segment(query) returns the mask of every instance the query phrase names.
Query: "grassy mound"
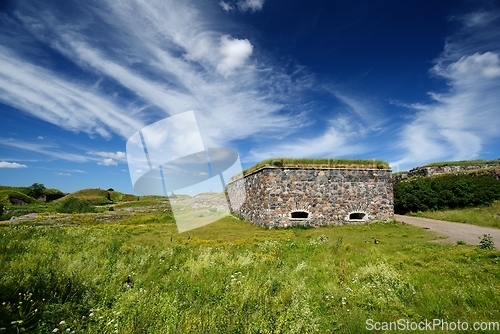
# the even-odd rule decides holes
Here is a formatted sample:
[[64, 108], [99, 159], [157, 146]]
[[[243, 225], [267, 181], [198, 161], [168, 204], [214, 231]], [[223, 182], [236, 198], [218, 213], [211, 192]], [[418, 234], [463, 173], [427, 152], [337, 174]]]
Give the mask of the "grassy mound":
[[[6, 190], [5, 187], [1, 187], [5, 189], [4, 190], [0, 190], [0, 205], [5, 206], [11, 206], [10, 198], [17, 198], [29, 204], [34, 204], [38, 202], [37, 200], [31, 197], [20, 191], [16, 190]], [[11, 189], [19, 189], [17, 188], [11, 187], [13, 188]]]
[[94, 189], [88, 188], [90, 189], [84, 189], [77, 191], [65, 196], [58, 200], [58, 202], [65, 202], [70, 199], [75, 198], [82, 201], [87, 201], [94, 205], [101, 205], [110, 204], [111, 202], [110, 192], [106, 190], [98, 189]]
[[120, 192], [116, 191], [111, 191], [100, 189], [89, 188], [87, 189], [83, 189], [70, 194], [58, 200], [61, 202], [64, 202], [72, 198], [75, 198], [81, 201], [87, 201], [94, 205], [104, 205], [118, 202], [131, 201], [137, 201], [137, 196], [130, 194], [124, 194]]

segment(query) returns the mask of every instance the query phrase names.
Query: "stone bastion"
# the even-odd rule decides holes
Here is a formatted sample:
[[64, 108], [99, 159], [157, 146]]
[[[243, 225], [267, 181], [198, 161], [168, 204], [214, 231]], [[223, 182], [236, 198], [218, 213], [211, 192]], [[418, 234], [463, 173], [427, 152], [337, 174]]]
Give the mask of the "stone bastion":
[[391, 177], [392, 172], [390, 168], [318, 167], [313, 166], [289, 167], [263, 166], [252, 172], [229, 182], [226, 189], [228, 194], [246, 194], [244, 199], [232, 198], [233, 203], [244, 203], [236, 209], [231, 208], [232, 213], [256, 224], [272, 227], [285, 227], [299, 225], [322, 226], [326, 225], [357, 224], [376, 220], [385, 221], [394, 219], [393, 192]]

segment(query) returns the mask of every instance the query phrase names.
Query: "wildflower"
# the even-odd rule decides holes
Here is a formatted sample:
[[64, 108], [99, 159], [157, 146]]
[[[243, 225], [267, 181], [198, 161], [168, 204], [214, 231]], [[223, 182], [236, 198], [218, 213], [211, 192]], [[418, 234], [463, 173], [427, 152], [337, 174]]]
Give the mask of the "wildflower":
[[58, 328], [54, 328], [52, 332], [55, 333], [56, 333], [60, 330]]
[[71, 330], [72, 329], [68, 328], [67, 327], [66, 332], [70, 332]]
[[63, 325], [67, 323], [63, 320], [61, 321], [60, 321], [59, 325]]

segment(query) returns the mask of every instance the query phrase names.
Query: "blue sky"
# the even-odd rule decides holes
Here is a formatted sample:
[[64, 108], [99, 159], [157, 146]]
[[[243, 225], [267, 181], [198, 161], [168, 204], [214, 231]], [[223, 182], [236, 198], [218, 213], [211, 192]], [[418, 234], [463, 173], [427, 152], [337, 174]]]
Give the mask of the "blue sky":
[[497, 1], [301, 1], [286, 0], [110, 1], [7, 1], [0, 2], [0, 113], [3, 125], [0, 135], [0, 184], [25, 186], [36, 182], [68, 192], [89, 187], [112, 188], [133, 193], [126, 157], [126, 140], [143, 127], [170, 116], [193, 109], [205, 147], [232, 148], [238, 152], [244, 168], [268, 157], [336, 157], [389, 160], [395, 170], [404, 170], [433, 161], [500, 158], [500, 7]]

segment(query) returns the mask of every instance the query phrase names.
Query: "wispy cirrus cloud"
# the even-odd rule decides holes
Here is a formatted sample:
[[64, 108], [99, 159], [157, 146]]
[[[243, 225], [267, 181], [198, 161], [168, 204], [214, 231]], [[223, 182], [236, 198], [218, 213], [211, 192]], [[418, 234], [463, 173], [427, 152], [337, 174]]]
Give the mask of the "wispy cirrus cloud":
[[91, 134], [98, 134], [104, 137], [110, 137], [110, 131], [126, 136], [142, 124], [131, 117], [123, 114], [121, 109], [101, 93], [97, 92], [89, 85], [73, 82], [54, 72], [22, 60], [12, 51], [0, 46], [0, 101], [25, 111], [36, 117], [65, 129], [76, 132], [85, 132]]
[[69, 173], [59, 172], [54, 172], [55, 175], [62, 176], [70, 176], [73, 174]]
[[359, 139], [359, 128], [355, 126], [350, 117], [340, 117], [330, 121], [328, 126], [325, 131], [318, 135], [317, 134], [308, 138], [287, 139], [282, 141], [277, 144], [251, 150], [249, 155], [244, 161], [253, 162], [275, 157], [347, 157], [366, 152], [367, 148]]
[[0, 161], [0, 168], [7, 168], [14, 169], [23, 168], [27, 168], [27, 165], [23, 164], [21, 164], [14, 162]]
[[[259, 134], [263, 135], [276, 132], [290, 132], [294, 125], [303, 122], [303, 106], [297, 97], [301, 91], [309, 89], [309, 82], [305, 76], [290, 77], [287, 69], [262, 57], [259, 61], [252, 59], [254, 47], [250, 39], [232, 37], [231, 32], [219, 29], [221, 17], [208, 14], [202, 7], [209, 4], [167, 1], [149, 2], [90, 1], [84, 4], [76, 2], [72, 5], [76, 10], [68, 12], [56, 5], [19, 2], [15, 22], [35, 41], [57, 52], [70, 62], [79, 77], [94, 79], [93, 84], [68, 79], [50, 63], [51, 70], [34, 65], [35, 60], [27, 47], [13, 52], [5, 42], [0, 50], [4, 81], [0, 80], [0, 100], [35, 116], [69, 130], [101, 135], [105, 138], [115, 134], [125, 138], [148, 122], [189, 110], [195, 110], [204, 141], [211, 146], [221, 146], [231, 141]], [[237, 5], [255, 11], [262, 7], [263, 1], [243, 1]]]
[[476, 158], [480, 155], [485, 144], [499, 138], [500, 118], [499, 119], [500, 91], [500, 15], [498, 11], [486, 12], [482, 11], [459, 18], [463, 25], [457, 33], [447, 39], [443, 53], [437, 58], [430, 74], [447, 81], [449, 88], [447, 92], [442, 93], [430, 92], [431, 103], [417, 103], [407, 106], [416, 111], [415, 117], [401, 129], [399, 147], [406, 152], [404, 157], [397, 160], [393, 164], [413, 164], [445, 159], [456, 160]]
[[43, 155], [50, 157], [54, 159], [75, 162], [85, 162], [89, 160], [86, 156], [82, 154], [72, 153], [60, 148], [59, 146], [49, 143], [27, 142], [27, 141], [9, 138], [3, 138], [0, 142], [0, 146], [4, 146], [10, 148], [16, 149], [22, 151], [30, 152]]

